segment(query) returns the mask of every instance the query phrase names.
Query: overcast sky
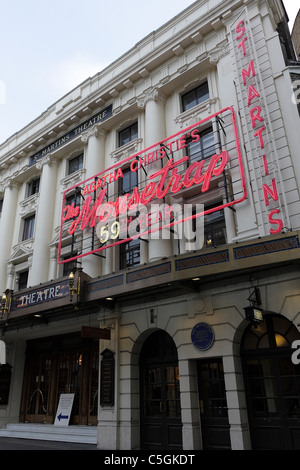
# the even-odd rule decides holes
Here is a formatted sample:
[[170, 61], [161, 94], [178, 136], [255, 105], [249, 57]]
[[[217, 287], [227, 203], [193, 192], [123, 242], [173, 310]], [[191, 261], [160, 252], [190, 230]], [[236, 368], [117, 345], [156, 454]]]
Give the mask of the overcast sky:
[[[88, 78], [93, 76], [130, 49], [139, 41], [190, 5], [194, 0], [119, 0], [1, 0], [0, 42], [0, 143], [24, 127], [70, 90]], [[289, 17], [291, 27], [299, 9], [298, 0], [284, 0]]]

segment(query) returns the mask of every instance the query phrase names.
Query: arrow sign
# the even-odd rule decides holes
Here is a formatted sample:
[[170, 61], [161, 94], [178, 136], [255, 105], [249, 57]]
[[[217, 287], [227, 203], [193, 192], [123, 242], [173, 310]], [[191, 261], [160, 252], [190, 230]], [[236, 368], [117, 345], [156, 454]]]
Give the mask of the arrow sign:
[[60, 413], [57, 417], [59, 421], [62, 419], [67, 419], [70, 417], [67, 415], [65, 416]]
[[54, 425], [67, 426], [68, 426], [72, 409], [74, 398], [74, 394], [61, 394], [60, 397], [59, 401], [55, 420]]

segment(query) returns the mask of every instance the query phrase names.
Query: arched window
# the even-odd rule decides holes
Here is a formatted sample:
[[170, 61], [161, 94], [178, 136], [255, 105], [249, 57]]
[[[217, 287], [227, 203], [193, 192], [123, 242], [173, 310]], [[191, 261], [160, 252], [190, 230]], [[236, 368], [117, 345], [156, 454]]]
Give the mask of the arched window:
[[296, 326], [284, 317], [279, 315], [265, 315], [263, 322], [256, 325], [250, 324], [245, 331], [241, 345], [241, 353], [248, 413], [251, 436], [252, 448], [256, 450], [287, 450], [300, 449], [300, 365], [293, 364], [292, 359], [293, 350], [291, 346], [294, 340], [300, 340], [300, 335]]

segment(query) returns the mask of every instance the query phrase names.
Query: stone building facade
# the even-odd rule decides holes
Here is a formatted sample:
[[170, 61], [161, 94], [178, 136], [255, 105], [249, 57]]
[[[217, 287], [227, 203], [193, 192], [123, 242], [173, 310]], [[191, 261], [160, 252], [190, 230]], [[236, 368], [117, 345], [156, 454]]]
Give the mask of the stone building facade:
[[[300, 448], [298, 362], [293, 346], [299, 338], [300, 178], [298, 115], [292, 81], [300, 72], [287, 30], [287, 20], [282, 1], [198, 0], [156, 31], [150, 34], [113, 64], [86, 81], [48, 108], [43, 114], [0, 146], [0, 253], [1, 322], [1, 340], [6, 344], [6, 364], [0, 366], [0, 422], [4, 436], [10, 424], [24, 423], [54, 426], [60, 397], [71, 394], [73, 401], [69, 427], [79, 426], [83, 436], [93, 426], [99, 449], [199, 450], [204, 449], [296, 449]], [[158, 212], [149, 211], [150, 202], [159, 205]], [[176, 220], [174, 208], [182, 208], [182, 213]]]

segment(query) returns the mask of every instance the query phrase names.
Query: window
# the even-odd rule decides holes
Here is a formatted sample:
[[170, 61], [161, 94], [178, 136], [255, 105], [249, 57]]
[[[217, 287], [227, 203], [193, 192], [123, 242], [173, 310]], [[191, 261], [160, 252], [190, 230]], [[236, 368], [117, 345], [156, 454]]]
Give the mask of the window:
[[215, 147], [214, 136], [212, 127], [204, 130], [198, 133], [199, 140], [193, 142], [192, 139], [188, 140], [187, 143], [188, 147], [187, 148], [187, 153], [190, 158], [189, 160], [189, 164], [193, 163], [193, 162], [202, 160], [210, 157], [215, 154]]
[[[63, 276], [68, 276], [76, 267], [77, 269], [77, 260], [73, 260], [63, 264]], [[69, 255], [65, 257], [64, 256], [64, 260], [69, 259], [72, 255], [72, 257], [77, 255], [77, 253], [73, 253]]]
[[201, 103], [209, 98], [209, 94], [208, 83], [206, 82], [201, 85], [195, 88], [182, 96], [182, 107], [183, 111], [186, 111]]
[[3, 199], [0, 199], [0, 215], [2, 213], [3, 205]]
[[69, 175], [83, 168], [83, 154], [82, 154], [78, 156], [70, 160], [69, 159], [68, 168], [68, 173]]
[[24, 227], [23, 232], [22, 241], [32, 238], [34, 233], [35, 215], [33, 215], [25, 219], [24, 220]]
[[27, 193], [27, 197], [29, 197], [35, 194], [39, 193], [40, 179], [41, 178], [35, 178], [37, 179], [33, 179], [29, 184], [28, 182]]
[[138, 124], [137, 122], [131, 125], [119, 132], [119, 147], [120, 147], [124, 145], [137, 138], [138, 136]]
[[137, 238], [126, 243], [121, 244], [120, 247], [120, 269], [123, 269], [137, 265], [140, 263], [140, 242]]
[[28, 277], [29, 271], [27, 270], [25, 271], [24, 271], [19, 274], [18, 289], [18, 290], [22, 290], [27, 288]]
[[[227, 243], [226, 238], [226, 229], [224, 211], [223, 209], [216, 211], [211, 213], [204, 216], [204, 243], [207, 248], [219, 246]], [[205, 207], [205, 210], [208, 210], [215, 206], [211, 206], [209, 207]], [[220, 203], [216, 205], [220, 205]]]
[[81, 202], [81, 196], [80, 191], [76, 191], [76, 192], [70, 195], [65, 198], [65, 206], [72, 205], [73, 203], [76, 208], [76, 206], [80, 206]]
[[138, 186], [138, 181], [137, 172], [133, 172], [128, 168], [123, 170], [123, 178], [119, 178], [119, 186], [118, 191], [119, 195], [130, 193], [134, 188]]

